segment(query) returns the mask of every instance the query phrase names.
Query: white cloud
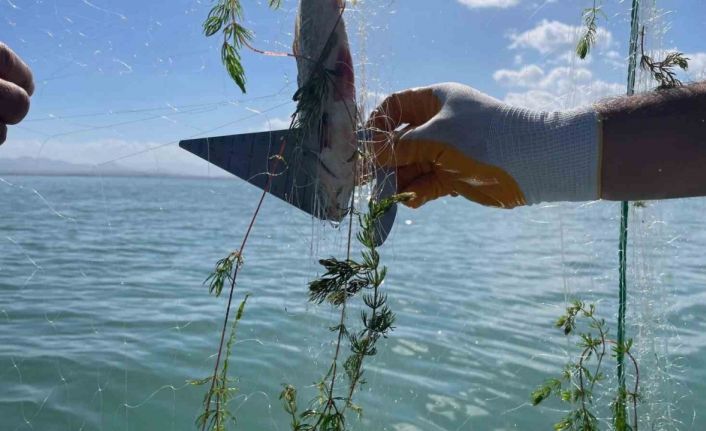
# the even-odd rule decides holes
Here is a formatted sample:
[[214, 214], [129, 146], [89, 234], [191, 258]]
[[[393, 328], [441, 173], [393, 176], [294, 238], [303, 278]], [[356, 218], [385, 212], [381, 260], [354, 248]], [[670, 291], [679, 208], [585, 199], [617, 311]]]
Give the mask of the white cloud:
[[479, 8], [506, 8], [518, 5], [520, 0], [457, 0], [459, 3], [472, 9]]
[[519, 106], [531, 109], [552, 111], [557, 110], [568, 109], [585, 106], [605, 98], [622, 94], [625, 90], [624, 85], [602, 81], [596, 81], [589, 84], [576, 86], [576, 91], [568, 93], [564, 93], [548, 90], [543, 90], [533, 89], [522, 92], [510, 92], [506, 94], [504, 101], [509, 104], [515, 106]]
[[611, 60], [617, 60], [624, 61], [624, 56], [621, 55], [618, 51], [614, 50], [611, 50], [605, 53], [605, 57]]
[[554, 93], [563, 94], [569, 93], [577, 86], [590, 84], [593, 79], [593, 75], [591, 71], [583, 67], [574, 68], [562, 66], [552, 69], [542, 81], [537, 84], [538, 87], [544, 89], [553, 91]]
[[[548, 54], [560, 51], [565, 51], [576, 44], [583, 27], [570, 25], [557, 21], [542, 20], [541, 22], [531, 29], [521, 33], [511, 33], [509, 36], [512, 42], [509, 47], [512, 49], [528, 48], [533, 49], [543, 54]], [[613, 45], [613, 40], [611, 32], [600, 27], [597, 34], [596, 45], [596, 49], [603, 49]]]
[[509, 86], [531, 86], [539, 80], [544, 78], [544, 70], [535, 64], [523, 67], [518, 70], [501, 69], [492, 74], [495, 81], [502, 85]]
[[547, 74], [539, 65], [531, 64], [517, 70], [503, 69], [496, 71], [492, 76], [499, 84], [510, 87], [523, 87], [528, 88], [551, 89], [558, 91], [567, 91], [565, 84], [570, 83], [585, 83], [590, 82], [593, 76], [591, 71], [583, 67], [574, 68], [563, 66], [553, 68]]
[[582, 66], [585, 66], [593, 63], [594, 55], [589, 55], [583, 59], [579, 59], [573, 46], [568, 49], [562, 52], [554, 53], [553, 58], [549, 58], [547, 61], [548, 64], [561, 65], [565, 65], [578, 64]]
[[268, 118], [258, 129], [253, 131], [271, 131], [284, 129], [288, 129], [291, 124], [291, 117], [279, 117], [277, 118]]
[[693, 81], [704, 80], [706, 79], [706, 52], [699, 52], [697, 53], [691, 53], [686, 55], [689, 59], [689, 69], [687, 73], [688, 79]]
[[605, 63], [617, 62], [620, 55], [615, 49], [616, 44], [610, 31], [599, 28], [593, 56], [584, 61], [578, 60], [575, 51], [575, 46], [584, 28], [580, 26], [574, 26], [558, 21], [543, 20], [525, 32], [516, 32], [509, 34], [510, 44], [508, 48], [517, 51], [521, 58], [531, 51], [537, 52], [543, 57], [538, 64], [522, 64], [515, 61], [515, 69], [501, 69], [494, 72], [493, 77], [498, 84], [508, 88], [504, 101], [513, 105], [542, 110], [553, 110], [568, 109], [588, 104], [607, 97], [624, 93], [624, 84], [605, 81], [597, 78], [589, 68], [592, 64], [591, 58], [600, 59]]
[[514, 89], [506, 94], [504, 101], [510, 104], [533, 109], [548, 110], [566, 109], [585, 105], [598, 100], [624, 92], [624, 85], [595, 79], [591, 71], [583, 67], [574, 68], [562, 66], [553, 68], [546, 71], [534, 63], [517, 70], [503, 69], [496, 71], [492, 77], [500, 84]]
[[609, 50], [601, 55], [602, 59], [606, 64], [610, 65], [613, 69], [622, 70], [626, 69], [627, 58], [619, 52], [615, 50]]

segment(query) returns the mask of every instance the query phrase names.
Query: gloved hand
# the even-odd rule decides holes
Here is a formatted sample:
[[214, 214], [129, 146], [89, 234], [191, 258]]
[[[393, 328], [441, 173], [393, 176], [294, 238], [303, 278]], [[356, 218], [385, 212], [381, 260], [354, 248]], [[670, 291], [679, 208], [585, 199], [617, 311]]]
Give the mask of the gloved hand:
[[31, 96], [34, 90], [33, 78], [29, 68], [11, 49], [0, 41], [0, 145], [6, 140], [7, 124], [15, 124], [22, 120], [28, 112], [30, 103], [29, 97]]
[[484, 205], [506, 208], [551, 201], [582, 201], [599, 199], [600, 124], [598, 115], [592, 108], [561, 113], [538, 112], [509, 106], [468, 86], [452, 83], [445, 83], [423, 88], [412, 89], [391, 95], [372, 113], [367, 126], [374, 130], [373, 147], [378, 165], [396, 168], [398, 192], [414, 192], [417, 197], [406, 204], [415, 208], [442, 195], [462, 196]]

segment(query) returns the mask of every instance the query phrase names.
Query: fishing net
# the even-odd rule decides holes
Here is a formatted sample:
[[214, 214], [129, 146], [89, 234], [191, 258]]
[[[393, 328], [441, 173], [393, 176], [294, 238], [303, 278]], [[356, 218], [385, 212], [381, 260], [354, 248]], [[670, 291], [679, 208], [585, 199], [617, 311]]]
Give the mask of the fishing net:
[[[0, 4], [1, 38], [25, 58], [35, 72], [37, 88], [29, 118], [10, 130], [10, 139], [0, 150], [0, 383], [0, 415], [7, 430], [190, 429], [202, 409], [203, 388], [186, 383], [211, 374], [226, 302], [208, 295], [203, 282], [216, 261], [237, 248], [260, 195], [257, 189], [177, 147], [181, 139], [285, 129], [295, 108], [296, 70], [294, 59], [243, 51], [249, 93], [242, 96], [218, 62], [219, 41], [204, 38], [201, 25], [211, 5], [207, 2], [6, 2]], [[616, 203], [552, 204], [506, 211], [483, 208], [458, 199], [442, 199], [415, 211], [402, 208], [391, 236], [379, 252], [390, 270], [385, 288], [397, 317], [394, 331], [367, 366], [366, 381], [357, 399], [364, 412], [351, 428], [397, 430], [548, 429], [564, 414], [561, 404], [531, 407], [528, 393], [575, 355], [576, 348], [552, 324], [573, 297], [595, 303], [614, 332], [618, 294], [617, 247], [620, 210]], [[565, 109], [624, 92], [630, 8], [623, 2], [605, 2], [608, 20], [599, 32], [595, 55], [581, 62], [572, 51], [580, 35], [579, 9], [592, 2], [544, 2], [538, 6], [508, 1], [509, 9], [476, 9], [482, 1], [450, 2], [440, 9], [423, 3], [357, 1], [348, 5], [345, 15], [354, 59], [360, 113], [368, 113], [391, 91], [448, 79], [467, 83], [510, 103], [538, 109]], [[239, 429], [289, 429], [278, 395], [285, 383], [297, 385], [304, 400], [313, 396], [334, 348], [330, 331], [340, 314], [328, 307], [308, 304], [306, 285], [319, 271], [318, 258], [345, 255], [349, 225], [318, 221], [281, 201], [267, 197], [252, 233], [236, 291], [236, 301], [251, 293], [235, 342], [231, 369], [238, 391], [231, 406]], [[698, 227], [703, 199], [632, 205], [628, 253], [628, 336], [633, 338], [641, 372], [640, 429], [701, 429], [705, 342], [701, 334], [704, 305], [700, 257], [706, 238]], [[287, 0], [277, 12], [256, 1], [245, 5], [245, 25], [254, 31], [258, 50], [290, 52], [297, 2]], [[488, 17], [512, 16], [514, 29], [498, 36], [498, 61], [474, 55], [478, 43], [464, 36], [470, 24], [482, 28]], [[672, 17], [652, 2], [643, 2], [641, 21], [646, 25], [645, 47], [656, 57], [673, 46], [667, 33]], [[693, 53], [689, 80], [706, 77], [706, 54]], [[445, 22], [433, 38], [420, 23]], [[641, 71], [637, 86], [642, 92], [653, 86]], [[356, 192], [361, 209], [370, 194], [369, 188]], [[613, 369], [606, 369], [606, 387], [615, 384]], [[606, 427], [610, 411], [600, 417]]]

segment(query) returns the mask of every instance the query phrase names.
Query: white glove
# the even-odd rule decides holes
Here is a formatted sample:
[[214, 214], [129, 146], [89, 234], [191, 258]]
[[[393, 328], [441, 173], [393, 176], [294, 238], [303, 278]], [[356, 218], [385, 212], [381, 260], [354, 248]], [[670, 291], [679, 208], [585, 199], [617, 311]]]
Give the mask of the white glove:
[[[554, 201], [582, 201], [598, 199], [600, 190], [600, 124], [598, 115], [592, 108], [565, 112], [540, 112], [512, 107], [467, 86], [454, 83], [445, 83], [423, 88], [412, 89], [391, 95], [372, 114], [368, 125], [375, 129], [374, 147], [379, 165], [397, 168], [398, 192], [414, 192], [418, 197], [408, 202], [410, 206], [417, 207], [432, 199], [447, 195], [460, 195], [485, 205], [509, 208], [522, 205]], [[399, 134], [393, 132], [405, 124], [410, 125]], [[394, 143], [390, 136], [398, 136]]]

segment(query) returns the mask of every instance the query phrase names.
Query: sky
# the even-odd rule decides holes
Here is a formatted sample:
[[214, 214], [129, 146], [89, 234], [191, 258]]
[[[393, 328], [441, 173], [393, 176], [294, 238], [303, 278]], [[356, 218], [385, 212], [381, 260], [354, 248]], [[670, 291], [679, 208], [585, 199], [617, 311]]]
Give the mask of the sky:
[[[7, 143], [0, 147], [0, 159], [45, 158], [100, 167], [116, 164], [150, 173], [212, 174], [206, 164], [176, 147], [180, 139], [286, 128], [294, 106], [290, 99], [296, 88], [296, 66], [292, 58], [268, 56], [246, 51], [242, 54], [247, 76], [247, 94], [241, 94], [223, 70], [219, 57], [219, 40], [202, 35], [201, 25], [212, 4], [208, 0], [0, 0], [0, 39], [14, 49], [32, 67], [37, 87], [28, 119], [10, 129]], [[625, 91], [630, 1], [602, 0], [605, 16], [600, 18], [598, 44], [589, 59], [581, 62], [571, 53], [581, 28], [581, 13], [593, 0], [363, 0], [347, 8], [346, 16], [357, 73], [359, 95], [367, 100], [368, 109], [392, 91], [446, 81], [462, 82], [512, 104], [547, 110], [566, 109]], [[678, 49], [691, 58], [691, 67], [684, 80], [706, 79], [706, 2], [699, 0], [659, 0], [659, 25], [648, 27], [647, 49]], [[269, 10], [263, 0], [244, 0], [246, 25], [255, 31], [255, 47], [284, 53], [290, 50], [297, 0], [285, 0], [280, 11]]]

